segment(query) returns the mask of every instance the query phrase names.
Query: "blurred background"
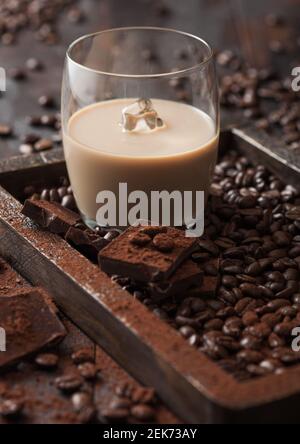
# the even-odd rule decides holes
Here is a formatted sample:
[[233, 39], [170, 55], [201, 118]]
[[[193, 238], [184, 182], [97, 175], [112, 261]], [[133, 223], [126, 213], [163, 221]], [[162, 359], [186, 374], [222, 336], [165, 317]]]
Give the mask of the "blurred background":
[[[144, 25], [174, 28], [195, 34], [207, 40], [215, 50], [220, 76], [236, 73], [246, 64], [247, 69], [254, 68], [261, 73], [273, 69], [285, 76], [290, 75], [292, 66], [300, 66], [300, 33], [299, 29], [300, 7], [300, 0], [186, 0], [182, 1], [168, 0], [0, 0], [0, 67], [4, 68], [7, 74], [6, 92], [1, 93], [0, 102], [0, 158], [30, 154], [33, 150], [42, 151], [61, 147], [59, 107], [61, 80], [66, 49], [73, 40], [84, 34], [114, 27]], [[252, 102], [247, 113], [243, 111], [243, 116], [234, 119], [249, 117], [256, 112]], [[246, 108], [230, 96], [231, 104], [238, 108]], [[154, 58], [153, 54], [145, 52], [145, 59]], [[179, 62], [186, 55], [178, 54]], [[228, 107], [227, 99], [222, 103]], [[184, 100], [184, 92], [179, 92]]]

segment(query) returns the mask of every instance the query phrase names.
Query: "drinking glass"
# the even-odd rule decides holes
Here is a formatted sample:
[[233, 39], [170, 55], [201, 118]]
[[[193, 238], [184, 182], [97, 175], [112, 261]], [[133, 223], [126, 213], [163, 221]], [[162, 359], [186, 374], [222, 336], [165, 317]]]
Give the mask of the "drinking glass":
[[[85, 223], [90, 227], [101, 224], [96, 216], [104, 202], [97, 195], [103, 191], [119, 195], [119, 183], [126, 183], [128, 194], [140, 189], [150, 198], [151, 191], [178, 191], [197, 190], [204, 191], [206, 202], [217, 155], [219, 132], [219, 105], [218, 88], [213, 53], [209, 45], [199, 37], [176, 30], [150, 27], [132, 27], [108, 30], [81, 37], [72, 44], [67, 51], [62, 88], [62, 122], [65, 157], [70, 181], [79, 210]], [[157, 114], [156, 123], [167, 127], [150, 129], [148, 134], [128, 134], [124, 125], [124, 108], [131, 104], [149, 103]], [[188, 114], [197, 111], [209, 122], [211, 134], [205, 139], [206, 128], [191, 124]], [[118, 203], [115, 216], [116, 226], [123, 226], [127, 223]], [[113, 122], [108, 121], [108, 114], [104, 111], [115, 104], [119, 111], [112, 118]], [[132, 140], [132, 153], [128, 146], [124, 152], [122, 143], [129, 144]], [[170, 225], [179, 225], [178, 217], [171, 219]], [[98, 106], [99, 114], [92, 114]], [[178, 127], [174, 133], [171, 125]], [[149, 146], [153, 139], [153, 151]], [[194, 144], [198, 136], [199, 145]], [[175, 109], [176, 104], [183, 106]]]

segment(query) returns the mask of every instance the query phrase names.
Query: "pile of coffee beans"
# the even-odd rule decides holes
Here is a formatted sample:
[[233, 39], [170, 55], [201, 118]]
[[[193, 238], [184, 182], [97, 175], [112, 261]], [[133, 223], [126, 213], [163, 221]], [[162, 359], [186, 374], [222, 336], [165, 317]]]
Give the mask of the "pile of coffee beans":
[[211, 190], [212, 195], [206, 212], [205, 236], [199, 242], [199, 254], [195, 254], [191, 257], [204, 265], [212, 257], [220, 257], [220, 284], [215, 298], [203, 298], [197, 289], [188, 292], [175, 299], [154, 303], [146, 289], [125, 278], [113, 278], [122, 286], [149, 307], [157, 316], [170, 324], [192, 345], [208, 356], [240, 380], [272, 373], [283, 373], [287, 367], [300, 362], [300, 354], [291, 349], [293, 328], [300, 327], [300, 196], [293, 187], [285, 185], [263, 166], [252, 166], [246, 158], [240, 156], [235, 152], [231, 152], [217, 165]]
[[152, 388], [143, 388], [141, 387], [135, 388], [130, 384], [126, 383], [115, 386], [115, 396], [111, 401], [107, 409], [102, 412], [103, 417], [108, 421], [113, 422], [125, 421], [136, 422], [136, 421], [143, 422], [151, 422], [155, 420], [156, 412], [154, 407], [157, 403], [155, 392]]
[[270, 69], [260, 69], [248, 68], [230, 51], [224, 51], [218, 55], [217, 62], [223, 66], [228, 67], [230, 72], [221, 76], [221, 105], [226, 108], [241, 110], [246, 120], [251, 119], [258, 128], [277, 135], [278, 134], [284, 143], [294, 150], [300, 148], [300, 116], [299, 93], [292, 90], [292, 82], [291, 71], [284, 77]]
[[54, 44], [58, 41], [58, 36], [56, 27], [56, 23], [61, 13], [69, 6], [69, 10], [67, 16], [70, 22], [77, 22], [81, 21], [83, 17], [83, 13], [76, 5], [76, 0], [2, 0], [0, 4], [0, 42], [4, 45], [10, 45], [14, 44], [20, 31], [28, 28], [33, 30], [36, 39], [47, 44]]
[[29, 185], [23, 190], [24, 199], [29, 198], [36, 200], [44, 200], [52, 202], [56, 202], [60, 204], [64, 207], [76, 211], [77, 209], [76, 204], [70, 184], [68, 179], [64, 177], [61, 177], [58, 184], [59, 185], [48, 188], [37, 187]]

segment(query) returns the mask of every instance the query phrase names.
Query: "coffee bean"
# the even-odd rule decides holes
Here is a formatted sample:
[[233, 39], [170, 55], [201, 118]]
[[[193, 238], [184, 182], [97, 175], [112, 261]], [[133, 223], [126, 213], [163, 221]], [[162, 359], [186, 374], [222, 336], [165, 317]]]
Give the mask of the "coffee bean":
[[252, 284], [248, 283], [244, 283], [240, 285], [240, 288], [243, 294], [247, 297], [256, 298], [260, 297], [260, 293], [258, 290], [258, 289], [257, 285]]
[[285, 337], [290, 335], [292, 328], [293, 330], [293, 326], [291, 323], [287, 322], [283, 322], [278, 324], [274, 327], [274, 333], [281, 337]]
[[93, 363], [89, 362], [84, 362], [86, 363], [83, 363], [78, 366], [78, 370], [82, 377], [87, 380], [95, 379], [95, 378], [97, 374], [97, 369], [95, 365]]
[[267, 338], [271, 333], [271, 329], [267, 323], [265, 322], [262, 322], [258, 323], [249, 327], [249, 333], [253, 336], [258, 338], [261, 339]]
[[19, 146], [19, 150], [20, 154], [27, 155], [29, 155], [33, 153], [33, 147], [31, 145], [27, 144], [22, 144]]
[[39, 97], [38, 102], [41, 107], [47, 108], [51, 108], [55, 106], [55, 102], [53, 98], [53, 97], [47, 95], [43, 95]]
[[43, 69], [43, 65], [38, 59], [34, 58], [29, 58], [26, 62], [26, 68], [31, 71], [39, 71]]
[[93, 350], [92, 350], [89, 348], [81, 348], [72, 354], [71, 357], [74, 363], [77, 364], [81, 364], [87, 362], [94, 362], [94, 355]]
[[274, 241], [278, 247], [286, 247], [290, 244], [291, 238], [289, 234], [285, 232], [281, 231], [278, 231], [274, 233], [273, 236]]
[[171, 238], [166, 234], [157, 234], [154, 238], [153, 240], [153, 244], [157, 250], [158, 250], [164, 253], [168, 253], [172, 251], [174, 248], [174, 242], [172, 238]]
[[56, 378], [55, 383], [56, 387], [60, 390], [64, 392], [73, 392], [77, 390], [81, 387], [83, 382], [81, 378], [79, 376], [69, 373], [71, 374], [66, 374], [60, 377]]
[[213, 256], [218, 256], [219, 254], [219, 250], [217, 246], [211, 241], [206, 240], [204, 239], [200, 239], [198, 242], [199, 245], [201, 249], [207, 252]]
[[13, 131], [11, 126], [6, 124], [0, 124], [0, 137], [4, 138], [7, 137], [11, 136]]
[[2, 401], [0, 401], [0, 415], [4, 417], [10, 418], [13, 417], [18, 416], [22, 413], [24, 405], [24, 401], [19, 399], [6, 399]]
[[133, 406], [130, 411], [131, 415], [137, 419], [143, 421], [150, 421], [154, 419], [155, 417], [155, 412], [153, 408], [145, 404], [140, 404]]
[[248, 298], [243, 298], [239, 300], [236, 304], [234, 308], [237, 313], [237, 314], [241, 315], [246, 311], [250, 309], [248, 308], [254, 304], [255, 306], [255, 301], [251, 298], [247, 297]]
[[250, 364], [253, 363], [260, 363], [263, 359], [264, 358], [263, 354], [257, 351], [251, 350], [243, 350], [237, 353], [237, 360], [240, 362], [245, 362]]
[[247, 334], [240, 340], [240, 344], [242, 348], [252, 350], [259, 350], [261, 347], [261, 340], [258, 338]]
[[74, 197], [71, 195], [67, 195], [63, 197], [61, 203], [62, 206], [71, 210], [75, 210], [76, 208], [76, 203]]
[[144, 233], [139, 232], [132, 236], [130, 240], [131, 243], [138, 246], [143, 247], [148, 244], [151, 240], [151, 237]]
[[129, 415], [129, 409], [123, 408], [107, 408], [109, 409], [104, 409], [101, 413], [102, 416], [111, 421], [122, 421], [126, 420]]
[[264, 367], [259, 366], [254, 364], [248, 364], [246, 368], [249, 373], [256, 376], [263, 376], [269, 373], [270, 371], [270, 370]]
[[257, 323], [258, 321], [258, 317], [256, 313], [252, 311], [249, 311], [245, 312], [242, 318], [242, 321], [243, 323], [246, 327], [251, 326]]
[[51, 149], [53, 146], [53, 142], [49, 139], [41, 139], [34, 144], [34, 149], [39, 152], [40, 151], [45, 151]]
[[50, 353], [46, 353], [42, 354], [39, 354], [35, 359], [35, 363], [40, 367], [44, 369], [53, 369], [57, 367], [58, 363], [58, 357], [56, 354]]

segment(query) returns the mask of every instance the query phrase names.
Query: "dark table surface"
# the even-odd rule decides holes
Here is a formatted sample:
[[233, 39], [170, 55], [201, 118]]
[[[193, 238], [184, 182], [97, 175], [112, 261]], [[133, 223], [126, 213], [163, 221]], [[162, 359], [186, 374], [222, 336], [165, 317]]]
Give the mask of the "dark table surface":
[[[158, 0], [83, 0], [78, 3], [85, 13], [86, 18], [81, 24], [73, 24], [67, 21], [65, 12], [60, 18], [59, 26], [60, 43], [50, 46], [37, 42], [31, 30], [21, 31], [16, 44], [11, 46], [0, 46], [0, 66], [6, 69], [24, 66], [26, 60], [32, 56], [41, 60], [46, 68], [43, 72], [30, 74], [22, 83], [8, 78], [7, 90], [0, 98], [0, 123], [9, 123], [14, 127], [15, 138], [0, 139], [0, 158], [5, 158], [19, 154], [20, 137], [30, 131], [25, 116], [43, 113], [36, 100], [45, 93], [55, 96], [59, 106], [61, 81], [65, 53], [69, 44], [80, 35], [108, 28], [124, 26], [145, 25], [169, 27], [191, 32], [204, 38], [216, 49], [232, 48], [247, 57], [251, 64], [261, 66], [276, 62], [268, 49], [268, 40], [273, 37], [265, 24], [266, 14], [279, 13], [297, 28], [300, 15], [300, 0], [184, 0], [180, 1], [162, 0], [170, 9], [170, 14], [160, 15], [157, 11]], [[292, 45], [297, 41], [297, 35], [292, 33], [285, 36]], [[283, 58], [280, 63], [284, 65]], [[41, 134], [46, 134], [41, 129]]]

